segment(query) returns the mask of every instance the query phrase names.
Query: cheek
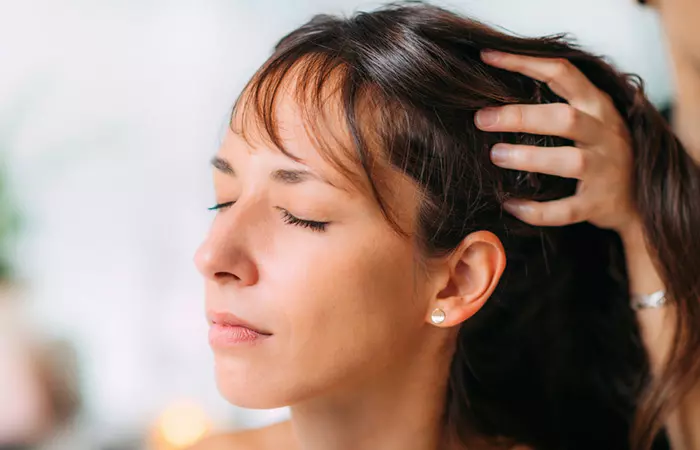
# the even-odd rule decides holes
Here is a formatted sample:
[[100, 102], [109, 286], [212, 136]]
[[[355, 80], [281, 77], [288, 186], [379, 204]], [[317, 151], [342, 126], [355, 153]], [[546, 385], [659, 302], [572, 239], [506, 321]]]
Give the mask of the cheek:
[[378, 370], [402, 353], [409, 353], [423, 323], [425, 305], [415, 293], [414, 288], [420, 293], [420, 280], [414, 280], [413, 250], [411, 244], [390, 233], [367, 235], [358, 239], [359, 234], [348, 233], [348, 235], [325, 239], [321, 236], [317, 241], [295, 250], [296, 258], [295, 263], [273, 268], [276, 290], [280, 294], [275, 302], [282, 321], [281, 328], [286, 331], [280, 357], [285, 372], [295, 378], [319, 386], [328, 386], [356, 376], [367, 376], [371, 370]]

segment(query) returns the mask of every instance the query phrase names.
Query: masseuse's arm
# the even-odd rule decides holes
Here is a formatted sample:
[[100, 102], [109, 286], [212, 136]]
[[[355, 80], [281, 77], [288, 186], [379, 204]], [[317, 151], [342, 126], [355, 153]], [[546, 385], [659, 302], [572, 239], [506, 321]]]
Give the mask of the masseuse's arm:
[[[476, 119], [477, 126], [485, 131], [518, 132], [560, 136], [575, 141], [576, 146], [555, 149], [498, 144], [492, 151], [492, 162], [501, 167], [555, 175], [582, 180], [586, 186], [571, 197], [547, 203], [519, 202], [506, 205], [510, 213], [533, 225], [558, 226], [587, 221], [597, 226], [618, 231], [624, 244], [631, 292], [639, 294], [649, 294], [664, 288], [645, 243], [642, 226], [632, 203], [631, 188], [632, 152], [627, 128], [608, 96], [600, 91], [568, 61], [536, 58], [498, 53], [484, 53], [483, 60], [491, 65], [523, 74], [544, 82], [570, 104], [534, 105], [511, 105], [479, 112]], [[637, 314], [653, 373], [658, 373], [667, 358], [674, 330], [674, 309], [670, 306], [638, 310]], [[700, 450], [700, 381], [669, 417], [665, 425], [673, 450]]]

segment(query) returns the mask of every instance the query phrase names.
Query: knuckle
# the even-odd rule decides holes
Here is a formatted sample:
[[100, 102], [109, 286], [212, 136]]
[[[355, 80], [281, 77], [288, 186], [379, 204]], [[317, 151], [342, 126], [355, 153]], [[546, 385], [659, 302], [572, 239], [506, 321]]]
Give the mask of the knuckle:
[[538, 207], [532, 209], [530, 217], [529, 222], [535, 225], [546, 225], [547, 223], [546, 221], [547, 219], [545, 211], [538, 205]]
[[569, 217], [570, 223], [579, 223], [588, 220], [589, 214], [587, 210], [589, 206], [579, 200], [580, 201], [572, 201], [572, 203], [569, 207]]
[[557, 58], [553, 66], [552, 73], [552, 79], [560, 79], [565, 77], [569, 74], [570, 70], [570, 63], [568, 60], [561, 58]]
[[508, 105], [504, 111], [504, 121], [508, 127], [517, 129], [522, 128], [524, 122], [524, 118], [522, 108], [520, 105]]
[[577, 126], [579, 121], [579, 114], [577, 109], [567, 104], [560, 104], [558, 114], [562, 122], [565, 131], [570, 131], [574, 130]]
[[567, 59], [557, 58], [553, 60], [551, 65], [548, 71], [547, 79], [545, 80], [548, 85], [567, 78], [570, 74], [571, 64]]
[[571, 154], [571, 169], [574, 175], [582, 175], [586, 172], [589, 163], [589, 159], [586, 153], [582, 150], [573, 146]]
[[577, 213], [575, 209], [570, 206], [562, 206], [562, 211], [561, 213], [562, 217], [562, 221], [566, 223], [573, 223], [577, 222]]
[[529, 222], [534, 225], [539, 226], [548, 226], [549, 215], [545, 208], [541, 207], [544, 205], [539, 204], [537, 208], [533, 209]]

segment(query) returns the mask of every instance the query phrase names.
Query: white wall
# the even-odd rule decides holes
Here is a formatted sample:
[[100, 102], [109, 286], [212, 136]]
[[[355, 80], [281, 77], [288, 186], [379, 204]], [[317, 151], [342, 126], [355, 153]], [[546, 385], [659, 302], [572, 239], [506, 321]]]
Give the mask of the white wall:
[[[285, 410], [254, 414], [228, 406], [216, 392], [202, 309], [201, 281], [190, 260], [212, 216], [206, 209], [213, 202], [208, 159], [214, 152], [230, 106], [245, 80], [266, 57], [276, 39], [317, 12], [351, 11], [359, 6], [370, 8], [379, 2], [328, 1], [158, 0], [0, 0], [0, 143], [9, 156], [15, 188], [28, 225], [19, 256], [20, 271], [30, 284], [31, 317], [49, 334], [66, 335], [75, 341], [82, 359], [88, 416], [97, 429], [118, 432], [144, 426], [171, 400], [188, 396], [200, 402], [216, 420], [233, 425], [252, 425], [282, 417]], [[657, 23], [652, 14], [639, 11], [632, 0], [456, 0], [447, 4], [522, 34], [542, 34], [570, 31], [593, 50], [612, 56], [619, 66], [645, 76], [655, 100], [665, 99], [671, 91]]]

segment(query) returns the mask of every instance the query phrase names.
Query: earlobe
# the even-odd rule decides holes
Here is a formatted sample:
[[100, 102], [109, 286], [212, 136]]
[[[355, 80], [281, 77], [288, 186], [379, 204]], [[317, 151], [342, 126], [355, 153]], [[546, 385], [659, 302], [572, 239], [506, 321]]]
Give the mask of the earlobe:
[[[446, 262], [446, 269], [449, 273], [446, 283], [439, 292], [431, 304], [428, 313], [428, 321], [436, 326], [449, 327], [457, 325], [475, 314], [485, 303], [492, 294], [496, 287], [506, 266], [506, 256], [502, 243], [493, 233], [486, 231], [478, 231], [467, 236]], [[440, 318], [443, 313], [445, 317], [442, 321], [436, 320]], [[440, 309], [442, 313], [435, 312]]]

